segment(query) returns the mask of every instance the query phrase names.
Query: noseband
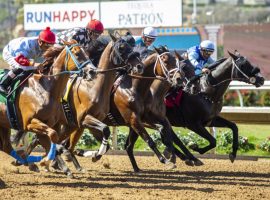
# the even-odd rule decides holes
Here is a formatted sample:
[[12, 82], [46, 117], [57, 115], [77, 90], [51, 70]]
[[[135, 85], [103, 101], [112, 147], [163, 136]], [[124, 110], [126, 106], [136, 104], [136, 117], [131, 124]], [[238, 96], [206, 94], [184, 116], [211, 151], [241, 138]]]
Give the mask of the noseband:
[[[164, 63], [161, 58], [164, 54], [170, 54], [170, 52], [165, 52], [161, 54], [157, 56], [157, 57], [154, 68], [154, 73], [157, 78], [164, 78], [164, 77], [162, 77], [156, 74], [156, 70], [158, 62], [160, 62], [160, 65], [163, 73], [165, 77], [165, 79], [167, 81], [171, 84], [172, 84], [175, 77], [178, 72], [181, 72], [181, 70], [179, 62], [176, 61], [177, 67], [178, 68], [174, 68], [170, 70], [167, 69]], [[173, 74], [172, 78], [171, 79], [171, 74]]]

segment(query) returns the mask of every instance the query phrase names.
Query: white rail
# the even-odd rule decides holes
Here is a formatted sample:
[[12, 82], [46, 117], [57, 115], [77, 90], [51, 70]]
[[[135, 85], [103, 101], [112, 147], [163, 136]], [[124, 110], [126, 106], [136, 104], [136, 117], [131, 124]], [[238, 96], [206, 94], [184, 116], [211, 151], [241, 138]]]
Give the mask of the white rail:
[[257, 88], [253, 85], [248, 84], [243, 82], [236, 81], [232, 81], [229, 86], [229, 90], [235, 90], [237, 93], [239, 98], [240, 106], [243, 107], [244, 107], [243, 98], [241, 93], [240, 90], [270, 90], [270, 81], [265, 81], [263, 86]]

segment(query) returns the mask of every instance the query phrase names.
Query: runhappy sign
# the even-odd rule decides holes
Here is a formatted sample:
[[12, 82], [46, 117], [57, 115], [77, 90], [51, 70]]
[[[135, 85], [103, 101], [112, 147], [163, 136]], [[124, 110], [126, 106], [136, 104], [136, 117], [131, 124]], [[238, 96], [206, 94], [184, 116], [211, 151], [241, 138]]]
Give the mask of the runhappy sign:
[[52, 29], [65, 29], [77, 27], [85, 27], [87, 23], [88, 23], [90, 19], [99, 19], [99, 5], [96, 1], [95, 3], [85, 3], [53, 4], [24, 4], [24, 26], [25, 30], [39, 30], [43, 29], [49, 25]]

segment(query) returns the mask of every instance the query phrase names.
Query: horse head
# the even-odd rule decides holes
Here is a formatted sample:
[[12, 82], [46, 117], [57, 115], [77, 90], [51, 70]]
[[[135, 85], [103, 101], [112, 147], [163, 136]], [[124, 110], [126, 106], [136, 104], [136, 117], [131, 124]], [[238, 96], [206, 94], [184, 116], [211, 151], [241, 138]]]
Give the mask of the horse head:
[[[77, 70], [81, 71], [84, 67], [87, 67], [94, 68], [94, 66], [81, 46], [74, 40], [73, 40], [69, 42], [64, 41], [64, 46], [54, 46], [49, 48], [43, 55], [47, 63], [53, 63], [52, 67], [54, 72], [52, 73], [57, 73], [60, 71], [72, 71]], [[63, 68], [64, 65], [64, 70]]]
[[118, 34], [115, 35], [111, 34], [110, 35], [110, 36], [113, 42], [112, 50], [111, 55], [112, 62], [115, 66], [120, 67], [125, 67], [125, 68], [129, 73], [130, 71], [133, 73], [138, 74], [142, 74], [143, 72], [144, 66], [139, 57], [140, 57], [139, 53], [138, 52], [134, 52], [132, 46]]
[[158, 48], [154, 47], [155, 52], [158, 54], [154, 69], [154, 72], [156, 76], [160, 76], [165, 78], [168, 82], [172, 84], [172, 86], [178, 85], [182, 85], [183, 83], [184, 74], [183, 71], [182, 71], [178, 61], [170, 52], [166, 46], [161, 46]]
[[228, 52], [230, 56], [232, 59], [233, 67], [232, 74], [232, 78], [235, 79], [243, 81], [247, 83], [255, 85], [257, 87], [259, 87], [263, 85], [264, 83], [264, 79], [261, 75], [260, 73], [260, 69], [257, 67], [256, 67], [249, 62], [246, 57], [242, 56], [238, 51], [235, 51], [234, 54], [230, 52]]

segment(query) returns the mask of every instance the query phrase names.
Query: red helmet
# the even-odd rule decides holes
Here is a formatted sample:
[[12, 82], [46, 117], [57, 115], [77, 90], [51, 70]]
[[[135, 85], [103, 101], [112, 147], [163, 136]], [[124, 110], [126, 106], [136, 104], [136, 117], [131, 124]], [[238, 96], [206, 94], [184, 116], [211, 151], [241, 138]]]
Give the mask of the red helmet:
[[93, 31], [101, 33], [105, 30], [104, 29], [102, 22], [98, 21], [100, 20], [93, 19], [87, 24], [87, 28]]
[[55, 34], [50, 30], [50, 27], [46, 27], [46, 29], [40, 32], [39, 37], [39, 39], [47, 43], [54, 44], [55, 44], [56, 38]]

